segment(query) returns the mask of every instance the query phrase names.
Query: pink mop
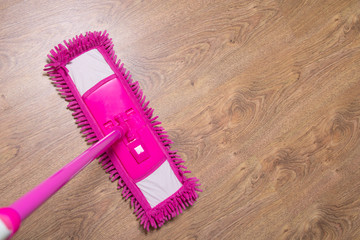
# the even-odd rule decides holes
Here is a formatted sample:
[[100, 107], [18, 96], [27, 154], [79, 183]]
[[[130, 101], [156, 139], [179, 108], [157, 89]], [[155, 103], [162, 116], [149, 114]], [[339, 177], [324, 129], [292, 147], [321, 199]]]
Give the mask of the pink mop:
[[125, 199], [129, 199], [136, 215], [145, 229], [161, 227], [166, 221], [173, 218], [197, 200], [200, 185], [197, 178], [189, 178], [184, 175], [189, 172], [183, 164], [184, 162], [176, 152], [171, 150], [170, 144], [172, 143], [161, 126], [157, 116], [153, 117], [153, 111], [139, 86], [138, 82], [134, 80], [114, 53], [112, 41], [106, 32], [91, 32], [76, 37], [56, 46], [49, 56], [50, 62], [44, 68], [58, 89], [69, 103], [68, 108], [72, 110], [77, 123], [88, 142], [95, 144], [56, 173], [9, 206], [4, 208], [0, 208], [0, 239], [10, 238], [18, 229], [21, 222], [93, 160], [100, 155], [99, 162], [110, 176], [111, 181], [118, 181], [118, 189], [122, 189], [122, 194]]

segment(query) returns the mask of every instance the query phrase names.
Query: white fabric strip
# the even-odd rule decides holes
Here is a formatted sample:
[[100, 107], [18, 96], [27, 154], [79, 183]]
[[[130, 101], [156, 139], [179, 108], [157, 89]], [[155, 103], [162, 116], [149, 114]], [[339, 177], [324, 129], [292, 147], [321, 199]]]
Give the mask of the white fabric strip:
[[93, 49], [77, 57], [67, 64], [66, 66], [69, 71], [69, 74], [77, 88], [81, 96], [82, 95], [91, 88], [99, 82], [114, 73], [102, 55], [97, 49]]
[[140, 189], [149, 203], [152, 208], [154, 207], [172, 195], [178, 190], [180, 189], [182, 185], [174, 173], [168, 161], [165, 161], [160, 167], [147, 177], [136, 184]]

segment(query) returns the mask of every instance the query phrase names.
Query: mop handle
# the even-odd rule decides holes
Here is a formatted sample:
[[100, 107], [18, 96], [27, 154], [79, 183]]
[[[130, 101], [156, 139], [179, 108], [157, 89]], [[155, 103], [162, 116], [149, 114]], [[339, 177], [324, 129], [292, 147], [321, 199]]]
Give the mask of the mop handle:
[[123, 136], [123, 132], [120, 130], [114, 130], [81, 154], [57, 172], [20, 198], [8, 207], [0, 208], [0, 240], [9, 239], [18, 229], [22, 221], [54, 194], [63, 186], [83, 169], [98, 156], [109, 148], [109, 147]]

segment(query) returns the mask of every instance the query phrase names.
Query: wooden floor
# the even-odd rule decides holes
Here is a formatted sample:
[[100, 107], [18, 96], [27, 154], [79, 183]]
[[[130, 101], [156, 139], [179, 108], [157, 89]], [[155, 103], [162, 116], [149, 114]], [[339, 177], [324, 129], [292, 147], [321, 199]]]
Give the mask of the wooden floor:
[[187, 162], [192, 174], [200, 179], [204, 191], [194, 206], [158, 230], [145, 233], [131, 210], [129, 201], [124, 200], [98, 164], [94, 163], [89, 166], [26, 220], [14, 239], [360, 239], [360, 2], [347, 0], [309, 1], [302, 0], [228, 1], [99, 1], [38, 1], [2, 0], [0, 7], [0, 205], [8, 205], [60, 168], [88, 147], [75, 124], [64, 100], [58, 94], [43, 71], [49, 50], [61, 41], [90, 30], [108, 30], [115, 44], [115, 50], [141, 85], [174, 142], [173, 146]]

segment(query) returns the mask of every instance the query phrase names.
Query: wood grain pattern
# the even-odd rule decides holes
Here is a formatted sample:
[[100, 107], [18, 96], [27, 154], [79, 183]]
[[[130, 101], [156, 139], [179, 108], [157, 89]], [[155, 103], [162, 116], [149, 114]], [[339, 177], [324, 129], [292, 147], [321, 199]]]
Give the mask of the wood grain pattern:
[[360, 1], [315, 0], [213, 1], [98, 1], [1, 1], [0, 9], [0, 205], [8, 205], [88, 147], [79, 133], [64, 100], [59, 96], [42, 70], [49, 50], [56, 44], [77, 34], [92, 30], [109, 30], [115, 45], [115, 50], [141, 85], [174, 142], [173, 146], [187, 161], [187, 165], [200, 180], [204, 191], [195, 205], [160, 229], [145, 233], [132, 213], [129, 202], [125, 202], [102, 169], [94, 162], [25, 221], [15, 239], [360, 239], [360, 68]]

